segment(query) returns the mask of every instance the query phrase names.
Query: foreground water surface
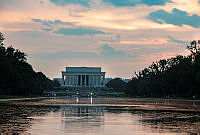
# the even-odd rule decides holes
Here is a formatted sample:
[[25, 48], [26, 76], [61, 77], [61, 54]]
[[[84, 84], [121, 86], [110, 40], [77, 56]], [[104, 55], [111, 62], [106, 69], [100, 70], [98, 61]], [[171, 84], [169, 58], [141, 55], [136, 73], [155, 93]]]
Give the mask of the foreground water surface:
[[172, 135], [182, 135], [187, 134], [196, 135], [200, 134], [200, 101], [171, 100], [140, 99], [120, 98], [66, 98], [54, 99], [50, 99], [23, 101], [0, 102], [0, 134], [11, 134], [51, 135], [122, 135]]

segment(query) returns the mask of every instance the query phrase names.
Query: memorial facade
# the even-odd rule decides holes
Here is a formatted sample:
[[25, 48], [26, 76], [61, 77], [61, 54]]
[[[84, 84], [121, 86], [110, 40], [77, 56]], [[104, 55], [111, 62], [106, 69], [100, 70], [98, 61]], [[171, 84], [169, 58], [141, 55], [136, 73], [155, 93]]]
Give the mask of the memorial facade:
[[101, 67], [66, 67], [66, 71], [62, 71], [62, 78], [63, 82], [62, 85], [66, 87], [89, 87], [93, 88], [98, 87], [105, 87], [105, 72], [101, 72]]

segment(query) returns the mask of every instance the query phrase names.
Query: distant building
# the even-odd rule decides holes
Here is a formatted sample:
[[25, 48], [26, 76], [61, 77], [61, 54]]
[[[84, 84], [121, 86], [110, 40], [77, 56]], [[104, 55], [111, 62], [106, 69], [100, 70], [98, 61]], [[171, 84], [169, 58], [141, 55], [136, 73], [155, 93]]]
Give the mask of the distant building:
[[105, 87], [105, 72], [103, 72], [101, 71], [101, 67], [66, 67], [66, 71], [62, 71], [62, 86], [67, 87], [88, 87], [92, 88], [101, 87]]

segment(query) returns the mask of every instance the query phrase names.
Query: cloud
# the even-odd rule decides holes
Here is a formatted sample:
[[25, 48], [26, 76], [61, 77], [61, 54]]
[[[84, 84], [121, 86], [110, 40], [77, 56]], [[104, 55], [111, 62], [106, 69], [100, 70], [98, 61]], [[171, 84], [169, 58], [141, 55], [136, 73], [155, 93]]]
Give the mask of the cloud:
[[[52, 33], [65, 35], [72, 36], [77, 36], [88, 35], [105, 34], [103, 31], [101, 31], [93, 29], [79, 27], [75, 28], [76, 27], [70, 28], [65, 28], [61, 27], [56, 30]], [[34, 22], [41, 23], [42, 25], [47, 26], [47, 28], [45, 27], [46, 28], [41, 28], [41, 30], [46, 31], [48, 32], [53, 30], [53, 27], [60, 25], [67, 25], [74, 26], [74, 23], [76, 22], [63, 22], [60, 20], [55, 20], [53, 21], [49, 20], [33, 19], [31, 20]]]
[[44, 1], [40, 1], [40, 4], [43, 5], [44, 5]]
[[106, 44], [105, 43], [102, 47], [101, 45], [101, 55], [104, 56], [125, 56], [128, 55], [124, 52], [120, 50], [117, 50], [110, 46]]
[[33, 22], [37, 22], [42, 24], [46, 26], [59, 25], [57, 24], [64, 25], [68, 25], [73, 26], [74, 24], [74, 22], [63, 22], [60, 20], [53, 20], [55, 21], [48, 20], [34, 19], [32, 19]]
[[100, 41], [109, 42], [116, 42], [116, 40], [110, 39], [104, 39]]
[[141, 0], [141, 3], [145, 4], [149, 6], [160, 5], [165, 5], [167, 3], [171, 3], [171, 0]]
[[44, 33], [36, 31], [15, 31], [17, 32], [14, 32], [8, 36], [12, 36], [11, 37], [14, 35], [15, 36], [19, 35], [20, 37], [24, 37], [25, 39], [25, 35], [27, 39], [27, 37], [38, 38], [45, 36], [44, 35]]
[[113, 5], [119, 7], [125, 7], [132, 6], [130, 7], [138, 5], [143, 4], [150, 6], [159, 5], [165, 5], [167, 3], [171, 2], [171, 0], [102, 0], [103, 2], [112, 4]]
[[186, 43], [186, 41], [180, 40], [175, 39], [170, 36], [168, 36], [169, 40], [169, 41], [177, 43], [184, 44]]
[[38, 53], [34, 54], [34, 56], [39, 58], [46, 59], [46, 60], [48, 59], [52, 60], [50, 59], [64, 59], [68, 58], [69, 60], [69, 58], [78, 59], [82, 58], [86, 59], [91, 58], [97, 58], [97, 54], [90, 52], [82, 52], [66, 51], [57, 51], [59, 52], [51, 53], [46, 52], [40, 53]]
[[104, 58], [107, 58], [111, 56], [114, 57], [119, 56], [119, 58], [130, 58], [130, 55], [127, 55], [126, 52], [119, 50], [117, 50], [110, 46], [106, 44], [101, 46], [101, 50], [99, 54], [97, 54], [93, 52], [85, 51], [86, 52], [72, 51], [58, 51], [54, 53], [46, 52], [36, 53], [32, 55], [35, 57], [45, 59], [89, 59], [102, 60], [106, 60], [110, 61], [109, 60]]
[[90, 0], [51, 0], [49, 1], [57, 5], [58, 6], [64, 6], [70, 4], [78, 4], [82, 6], [89, 7], [89, 4]]
[[53, 30], [50, 28], [40, 28], [43, 30], [48, 32]]
[[78, 28], [60, 28], [56, 31], [54, 31], [55, 34], [59, 34], [71, 36], [76, 36], [89, 35], [104, 34], [106, 34], [102, 31], [91, 29], [88, 28], [88, 29], [80, 27]]
[[199, 16], [196, 14], [194, 14], [190, 16], [187, 12], [174, 8], [171, 13], [169, 13], [163, 10], [159, 10], [151, 13], [149, 14], [148, 19], [149, 19], [155, 22], [162, 24], [164, 23], [176, 25], [178, 26], [187, 25], [197, 28], [200, 28], [200, 16]]
[[114, 61], [123, 60], [127, 60], [131, 59], [131, 61], [133, 57], [136, 58], [137, 58], [138, 55], [129, 55], [125, 52], [120, 50], [118, 50], [110, 46], [105, 44], [100, 47], [100, 53], [96, 53], [92, 52], [86, 50], [81, 52], [82, 51], [72, 51], [68, 50], [64, 51], [48, 52], [45, 51], [45, 52], [34, 53], [32, 56], [39, 59], [48, 60], [53, 60], [51, 59], [58, 60], [64, 60], [68, 59], [81, 60], [94, 60], [99, 62], [101, 61], [105, 62]]
[[123, 7], [126, 6], [124, 7], [129, 6], [135, 6], [140, 3], [139, 2], [138, 0], [102, 0], [103, 2], [112, 4], [113, 5], [119, 7]]
[[107, 42], [111, 42], [109, 43], [116, 42], [120, 42], [120, 34], [116, 34], [116, 36], [109, 39], [104, 39], [100, 41]]

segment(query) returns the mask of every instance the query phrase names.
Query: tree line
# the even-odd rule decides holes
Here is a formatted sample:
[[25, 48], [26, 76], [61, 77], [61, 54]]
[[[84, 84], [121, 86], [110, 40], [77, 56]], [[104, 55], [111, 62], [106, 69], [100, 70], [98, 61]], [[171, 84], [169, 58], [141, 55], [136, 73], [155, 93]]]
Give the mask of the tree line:
[[179, 55], [173, 58], [167, 59], [163, 59], [156, 62], [153, 62], [149, 67], [145, 68], [137, 73], [135, 73], [131, 81], [126, 85], [126, 89], [125, 92], [129, 95], [133, 96], [150, 97], [200, 97], [200, 40], [196, 41], [194, 40], [186, 47], [191, 51], [191, 55], [185, 56]]
[[20, 51], [21, 50], [16, 49], [11, 46], [7, 47], [5, 47], [3, 41], [4, 41], [4, 37], [2, 33], [0, 31], [0, 95], [12, 95], [25, 96], [36, 95], [40, 95], [42, 94], [44, 90], [48, 90], [53, 88], [59, 86], [59, 83], [51, 80], [45, 76], [42, 72], [35, 72], [32, 67], [27, 61], [27, 57], [25, 53]]
[[125, 82], [120, 78], [115, 78], [107, 82], [108, 83], [104, 85], [106, 85], [106, 87], [114, 89], [112, 90], [114, 91], [121, 92], [125, 90], [125, 87], [127, 83]]

